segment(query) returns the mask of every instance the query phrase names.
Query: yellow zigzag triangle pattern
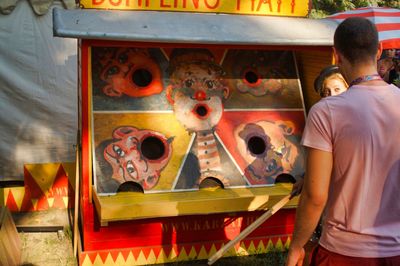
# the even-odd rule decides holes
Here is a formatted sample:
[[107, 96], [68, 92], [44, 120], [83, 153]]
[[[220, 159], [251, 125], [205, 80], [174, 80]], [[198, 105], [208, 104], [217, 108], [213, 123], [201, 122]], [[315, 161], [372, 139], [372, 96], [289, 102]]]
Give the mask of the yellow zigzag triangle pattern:
[[[99, 253], [95, 256], [94, 261], [91, 261], [88, 254], [82, 253], [81, 256], [81, 266], [101, 266], [116, 265], [120, 266], [137, 265], [159, 264], [182, 261], [197, 260], [203, 260], [208, 258], [217, 252], [216, 245], [212, 244], [209, 251], [207, 252], [203, 244], [197, 254], [196, 250], [193, 245], [188, 252], [189, 248], [182, 247], [177, 254], [176, 248], [172, 248], [168, 256], [162, 248], [157, 256], [152, 248], [147, 257], [147, 259], [142, 251], [140, 251], [136, 259], [131, 251], [128, 255], [125, 259], [120, 251], [110, 251], [106, 257], [105, 261], [103, 261]], [[248, 246], [243, 242], [230, 249], [226, 254], [225, 252], [224, 257], [235, 256], [253, 255], [275, 251], [285, 251], [289, 246], [291, 241], [291, 237], [285, 237], [286, 239], [285, 243], [282, 242], [282, 238], [278, 238], [275, 243], [275, 245], [271, 239], [260, 240], [256, 248], [254, 241], [247, 242]], [[116, 252], [112, 254], [118, 254], [117, 256], [112, 256], [111, 252]], [[114, 262], [113, 257], [116, 258]]]
[[[58, 171], [59, 167], [63, 167], [64, 170], [68, 177], [70, 183], [74, 188], [75, 182], [75, 163], [45, 163], [41, 164], [25, 164], [24, 167], [29, 173], [43, 192], [47, 196], [49, 188], [51, 188], [57, 176]], [[4, 188], [0, 188], [0, 206], [7, 206], [7, 199], [10, 193], [14, 199], [17, 209], [12, 211], [20, 211], [25, 194], [25, 186], [20, 187]], [[50, 197], [47, 200], [50, 208], [53, 207], [54, 202], [54, 198]], [[68, 207], [68, 197], [63, 197], [62, 199], [66, 208]], [[31, 200], [33, 206], [36, 207], [38, 200], [33, 198]]]

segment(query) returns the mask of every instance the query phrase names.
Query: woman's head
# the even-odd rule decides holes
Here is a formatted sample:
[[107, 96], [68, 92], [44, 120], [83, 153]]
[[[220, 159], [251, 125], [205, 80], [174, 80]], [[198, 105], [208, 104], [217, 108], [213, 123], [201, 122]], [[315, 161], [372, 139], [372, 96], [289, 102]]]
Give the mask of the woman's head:
[[385, 54], [386, 57], [390, 58], [394, 58], [396, 55], [396, 49], [392, 48], [390, 49], [384, 50]]
[[322, 97], [332, 96], [340, 94], [348, 89], [348, 85], [343, 76], [340, 74], [339, 69], [336, 65], [332, 65], [325, 68], [320, 72], [319, 76], [315, 79], [314, 84], [314, 88], [319, 95]]

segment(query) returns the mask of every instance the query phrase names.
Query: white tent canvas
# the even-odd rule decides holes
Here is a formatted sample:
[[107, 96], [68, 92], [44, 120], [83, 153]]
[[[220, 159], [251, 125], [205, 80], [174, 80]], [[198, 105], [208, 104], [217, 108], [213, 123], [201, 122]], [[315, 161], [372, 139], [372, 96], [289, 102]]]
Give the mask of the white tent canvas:
[[[77, 114], [77, 40], [53, 37], [52, 15], [51, 10], [42, 16], [37, 16], [27, 1], [19, 1], [12, 13], [8, 15], [0, 15], [0, 180], [9, 179], [23, 179], [23, 164], [30, 163], [65, 162], [74, 161], [74, 155], [73, 146], [76, 142]], [[61, 2], [54, 2], [50, 9], [62, 6]]]

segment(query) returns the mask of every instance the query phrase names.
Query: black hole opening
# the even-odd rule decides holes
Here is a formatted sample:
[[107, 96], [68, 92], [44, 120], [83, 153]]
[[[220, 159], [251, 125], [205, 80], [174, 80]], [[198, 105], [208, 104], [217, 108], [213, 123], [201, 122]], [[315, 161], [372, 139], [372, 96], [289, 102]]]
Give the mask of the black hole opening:
[[144, 193], [144, 191], [140, 184], [137, 183], [132, 181], [129, 181], [124, 183], [119, 186], [117, 192], [140, 192]]
[[248, 83], [253, 84], [257, 82], [259, 78], [257, 74], [256, 73], [252, 71], [249, 71], [245, 73], [245, 79]]
[[202, 116], [202, 117], [207, 115], [208, 111], [206, 107], [202, 106], [198, 106], [196, 109], [196, 113], [200, 116]]
[[151, 83], [153, 78], [151, 72], [145, 69], [136, 69], [132, 75], [132, 79], [135, 84], [140, 87], [147, 87]]
[[254, 136], [249, 139], [247, 143], [249, 151], [253, 154], [258, 155], [263, 154], [267, 148], [264, 139], [258, 136]]
[[164, 156], [165, 151], [165, 147], [163, 141], [158, 138], [153, 136], [145, 138], [142, 142], [140, 148], [143, 156], [150, 160], [155, 160], [159, 159]]
[[289, 174], [283, 173], [279, 175], [278, 175], [275, 180], [275, 183], [292, 183], [292, 184], [296, 183], [296, 179], [291, 175]]
[[11, 187], [19, 187], [24, 186], [24, 181], [22, 180], [0, 180], [0, 188]]
[[215, 187], [224, 188], [223, 183], [218, 179], [214, 177], [207, 177], [200, 183], [199, 187], [200, 189], [205, 188], [211, 188]]

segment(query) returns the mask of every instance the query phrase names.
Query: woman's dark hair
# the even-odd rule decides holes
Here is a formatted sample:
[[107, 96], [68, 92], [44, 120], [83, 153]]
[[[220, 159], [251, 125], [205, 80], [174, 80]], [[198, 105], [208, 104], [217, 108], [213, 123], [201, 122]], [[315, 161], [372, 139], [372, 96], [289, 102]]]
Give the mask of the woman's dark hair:
[[340, 53], [353, 65], [357, 63], [361, 63], [375, 58], [379, 46], [379, 42], [378, 33], [376, 28], [374, 24], [367, 19], [360, 17], [352, 17], [344, 20], [337, 28], [334, 35], [334, 46], [336, 50]]

